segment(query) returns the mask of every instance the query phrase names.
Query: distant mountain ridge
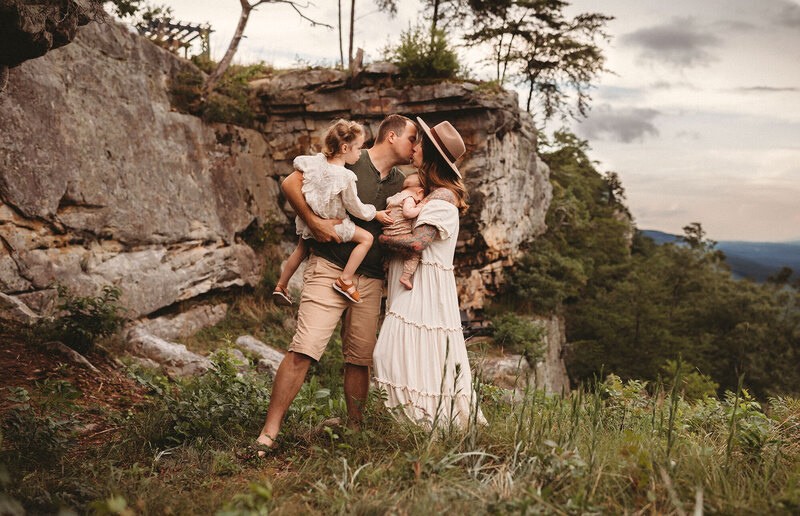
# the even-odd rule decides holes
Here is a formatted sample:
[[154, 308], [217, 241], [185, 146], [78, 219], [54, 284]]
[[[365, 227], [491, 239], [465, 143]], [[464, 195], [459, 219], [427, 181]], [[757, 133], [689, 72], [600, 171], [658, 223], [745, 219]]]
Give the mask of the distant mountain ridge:
[[[795, 277], [800, 274], [800, 241], [784, 242], [756, 242], [734, 241], [719, 241], [715, 247], [725, 253], [727, 262], [731, 267], [733, 275], [738, 279], [752, 277], [759, 281], [765, 281], [768, 276], [777, 273], [785, 266], [792, 268], [795, 272]], [[651, 238], [658, 244], [680, 241], [680, 236], [655, 230], [641, 230], [642, 234]]]

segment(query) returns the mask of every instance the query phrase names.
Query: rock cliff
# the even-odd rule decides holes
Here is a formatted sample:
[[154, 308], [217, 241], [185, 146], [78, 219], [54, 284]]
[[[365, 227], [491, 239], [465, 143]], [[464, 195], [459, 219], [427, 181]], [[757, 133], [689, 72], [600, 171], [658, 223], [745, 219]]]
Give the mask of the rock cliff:
[[364, 122], [371, 138], [385, 113], [421, 114], [431, 124], [447, 118], [462, 132], [469, 152], [460, 164], [470, 193], [470, 211], [462, 220], [456, 270], [464, 308], [479, 308], [521, 246], [545, 230], [544, 219], [552, 194], [547, 167], [536, 157], [536, 135], [530, 115], [519, 110], [515, 93], [487, 90], [469, 82], [402, 86], [391, 64], [370, 65], [355, 79], [333, 70], [292, 71], [251, 84], [263, 107], [255, 130], [224, 124], [205, 124], [198, 118], [171, 110], [167, 92], [169, 79], [193, 66], [114, 23], [93, 23], [81, 29], [73, 43], [11, 70], [8, 88], [0, 97], [0, 288], [36, 309], [42, 309], [48, 285], [57, 280], [82, 293], [95, 292], [102, 284], [115, 283], [124, 291], [122, 302], [135, 317], [215, 289], [255, 283], [261, 271], [258, 257], [237, 236], [254, 221], [289, 224], [288, 207], [279, 196], [279, 179], [291, 172], [292, 157], [314, 150], [331, 118], [343, 116]]
[[461, 220], [456, 262], [462, 309], [482, 308], [485, 294], [493, 292], [501, 278], [501, 271], [519, 252], [521, 246], [545, 231], [544, 219], [552, 197], [549, 170], [536, 154], [536, 134], [531, 116], [519, 109], [516, 93], [486, 89], [471, 83], [441, 83], [426, 85], [402, 85], [393, 66], [386, 63], [377, 63], [369, 66], [356, 77], [349, 79], [344, 72], [332, 70], [293, 71], [251, 83], [263, 106], [260, 130], [266, 135], [272, 148], [273, 170], [279, 175], [290, 174], [292, 157], [318, 147], [330, 119], [341, 117], [357, 120], [366, 126], [369, 140], [377, 133], [378, 125], [386, 114], [399, 113], [412, 117], [421, 116], [431, 125], [447, 119], [457, 128], [464, 138], [467, 148], [466, 156], [458, 163], [470, 195], [470, 210]]
[[254, 220], [285, 219], [276, 201], [279, 188], [276, 179], [264, 174], [267, 145], [264, 136], [255, 131], [222, 124], [206, 125], [198, 118], [172, 111], [166, 92], [168, 79], [190, 65], [116, 24], [93, 23], [82, 29], [73, 43], [11, 70], [8, 87], [0, 99], [0, 290], [15, 295], [36, 310], [42, 308], [48, 285], [57, 280], [84, 294], [96, 292], [102, 284], [115, 283], [123, 289], [122, 302], [135, 317], [217, 288], [256, 283], [260, 272], [255, 252], [236, 236]]

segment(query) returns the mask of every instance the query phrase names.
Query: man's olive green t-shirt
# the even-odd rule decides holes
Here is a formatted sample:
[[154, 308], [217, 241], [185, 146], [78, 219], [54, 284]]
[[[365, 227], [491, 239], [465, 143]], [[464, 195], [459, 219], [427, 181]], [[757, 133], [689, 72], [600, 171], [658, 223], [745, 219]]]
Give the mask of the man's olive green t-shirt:
[[[385, 210], [387, 198], [401, 191], [404, 178], [403, 173], [394, 166], [385, 178], [381, 179], [379, 170], [373, 165], [367, 150], [362, 150], [360, 158], [355, 164], [346, 166], [357, 175], [357, 194], [363, 204], [373, 204], [378, 211]], [[378, 241], [378, 237], [382, 234], [382, 226], [377, 220], [363, 221], [354, 216], [349, 215], [355, 224], [371, 232], [374, 238], [373, 244], [356, 272], [371, 278], [384, 279], [384, 270], [383, 266], [384, 254]], [[323, 243], [313, 240], [309, 240], [312, 251], [317, 255], [343, 268], [356, 244], [352, 242], [342, 243]]]

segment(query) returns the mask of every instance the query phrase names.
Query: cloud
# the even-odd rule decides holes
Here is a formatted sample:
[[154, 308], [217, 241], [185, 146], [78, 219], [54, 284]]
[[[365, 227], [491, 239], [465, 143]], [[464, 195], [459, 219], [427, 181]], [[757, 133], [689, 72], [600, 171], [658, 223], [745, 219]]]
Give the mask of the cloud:
[[718, 45], [721, 41], [717, 37], [706, 32], [697, 26], [691, 18], [675, 18], [670, 23], [643, 28], [625, 35], [621, 39], [623, 43], [639, 48], [641, 59], [670, 64], [679, 67], [689, 67], [706, 65], [717, 59], [707, 49]]
[[578, 130], [583, 137], [590, 139], [606, 139], [626, 143], [630, 143], [637, 140], [642, 141], [646, 135], [658, 136], [659, 132], [652, 122], [660, 113], [654, 109], [637, 108], [613, 109], [606, 104], [596, 109], [593, 109], [588, 118], [578, 125]]
[[781, 9], [779, 10], [777, 19], [778, 23], [787, 27], [800, 28], [800, 5], [789, 1], [781, 1]]
[[745, 93], [763, 93], [786, 92], [795, 92], [800, 91], [800, 88], [794, 87], [783, 87], [761, 86], [753, 86], [751, 87], [743, 87], [735, 88], [734, 91]]

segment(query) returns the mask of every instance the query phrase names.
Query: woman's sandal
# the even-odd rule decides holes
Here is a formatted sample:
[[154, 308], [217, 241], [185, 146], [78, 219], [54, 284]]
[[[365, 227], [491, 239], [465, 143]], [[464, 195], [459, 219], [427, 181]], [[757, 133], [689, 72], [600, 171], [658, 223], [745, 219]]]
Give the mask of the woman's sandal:
[[280, 306], [292, 306], [293, 302], [286, 289], [281, 285], [276, 285], [276, 286], [272, 294], [274, 303]]
[[345, 282], [340, 276], [333, 284], [333, 288], [351, 301], [355, 303], [361, 303], [362, 301], [360, 295], [358, 291], [352, 282]]

